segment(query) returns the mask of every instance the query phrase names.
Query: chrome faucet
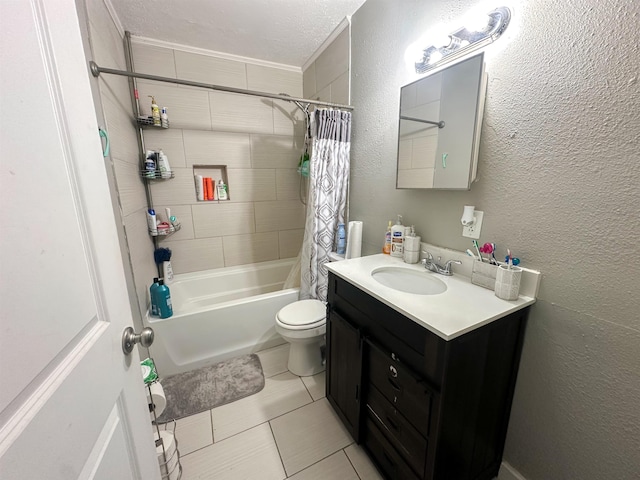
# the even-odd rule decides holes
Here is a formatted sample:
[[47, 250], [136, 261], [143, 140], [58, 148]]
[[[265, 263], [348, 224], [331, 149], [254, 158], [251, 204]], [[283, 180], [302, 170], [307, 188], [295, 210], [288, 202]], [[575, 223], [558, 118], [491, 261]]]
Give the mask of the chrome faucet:
[[422, 263], [426, 269], [442, 275], [448, 276], [452, 276], [451, 268], [451, 264], [457, 264], [461, 266], [462, 262], [458, 260], [450, 260], [446, 262], [444, 266], [440, 265], [441, 257], [438, 257], [437, 263], [431, 253], [426, 251], [421, 252], [426, 254], [427, 258], [423, 259]]

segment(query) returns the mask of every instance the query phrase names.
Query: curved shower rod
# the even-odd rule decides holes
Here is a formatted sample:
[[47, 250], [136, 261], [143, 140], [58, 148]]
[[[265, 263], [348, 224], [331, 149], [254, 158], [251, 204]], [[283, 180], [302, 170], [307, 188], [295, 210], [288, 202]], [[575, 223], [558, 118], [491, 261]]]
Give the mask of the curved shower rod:
[[93, 60], [89, 62], [91, 72], [94, 77], [98, 77], [102, 73], [111, 74], [142, 79], [183, 85], [204, 88], [226, 92], [247, 95], [263, 97], [293, 102], [297, 102], [314, 105], [324, 106], [332, 108], [348, 110], [353, 110], [354, 106], [344, 105], [288, 96], [283, 94], [276, 94], [236, 88], [173, 78], [145, 74], [107, 68], [98, 66]]

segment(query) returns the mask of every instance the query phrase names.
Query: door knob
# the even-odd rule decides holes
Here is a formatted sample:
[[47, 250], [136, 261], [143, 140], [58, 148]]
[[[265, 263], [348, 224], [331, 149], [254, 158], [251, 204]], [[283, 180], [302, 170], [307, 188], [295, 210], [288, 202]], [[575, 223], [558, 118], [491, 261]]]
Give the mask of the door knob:
[[133, 327], [126, 327], [123, 333], [122, 340], [122, 348], [125, 355], [129, 355], [133, 350], [135, 344], [140, 343], [143, 347], [147, 348], [152, 345], [154, 338], [154, 333], [153, 328], [147, 327], [142, 330], [140, 334], [135, 334]]

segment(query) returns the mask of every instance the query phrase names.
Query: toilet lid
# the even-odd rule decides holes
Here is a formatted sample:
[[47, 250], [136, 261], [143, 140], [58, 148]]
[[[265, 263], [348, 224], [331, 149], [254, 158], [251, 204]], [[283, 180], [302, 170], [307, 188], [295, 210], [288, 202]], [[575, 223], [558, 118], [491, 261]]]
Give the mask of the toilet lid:
[[295, 326], [305, 326], [320, 322], [326, 319], [326, 308], [324, 303], [318, 300], [312, 299], [294, 302], [284, 307], [277, 313], [277, 320], [286, 325]]

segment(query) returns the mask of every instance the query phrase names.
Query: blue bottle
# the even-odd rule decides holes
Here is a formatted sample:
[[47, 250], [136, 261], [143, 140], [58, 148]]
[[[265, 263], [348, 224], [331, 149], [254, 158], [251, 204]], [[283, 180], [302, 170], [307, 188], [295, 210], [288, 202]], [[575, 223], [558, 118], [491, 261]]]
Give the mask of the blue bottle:
[[153, 283], [150, 287], [151, 314], [154, 316], [158, 316], [159, 314], [157, 303], [157, 291], [159, 287], [159, 280], [156, 276], [153, 281]]
[[338, 236], [337, 249], [337, 253], [342, 255], [345, 254], [346, 248], [346, 238], [345, 227], [343, 223], [339, 223], [338, 226]]
[[170, 318], [173, 314], [172, 304], [169, 287], [164, 284], [164, 280], [160, 278], [159, 283], [156, 295], [158, 314], [160, 318]]

